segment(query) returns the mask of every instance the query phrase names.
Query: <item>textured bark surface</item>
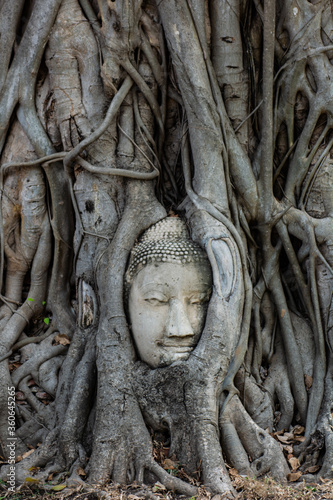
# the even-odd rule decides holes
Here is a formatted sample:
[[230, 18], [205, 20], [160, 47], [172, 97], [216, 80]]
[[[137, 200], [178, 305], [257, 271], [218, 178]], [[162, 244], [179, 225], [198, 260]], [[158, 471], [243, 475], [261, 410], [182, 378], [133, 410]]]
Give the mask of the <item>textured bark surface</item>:
[[[170, 0], [162, 2], [151, 0], [1, 0], [0, 5], [0, 195], [0, 416], [1, 478], [7, 479], [10, 456], [8, 448], [8, 388], [16, 387], [16, 456], [24, 457], [14, 465], [17, 485], [29, 478], [43, 482], [67, 474], [69, 483], [84, 479], [90, 483], [158, 481], [190, 497], [197, 493], [196, 481], [186, 482], [155, 460], [157, 441], [190, 474], [201, 472], [201, 481], [214, 493], [234, 494], [226, 466], [233, 465], [241, 475], [257, 476], [270, 473], [283, 482], [290, 472], [291, 456], [299, 459], [297, 470], [312, 481], [333, 476], [332, 408], [333, 404], [333, 148], [333, 40], [332, 4], [326, 0]], [[143, 231], [162, 218], [175, 214], [186, 219], [192, 238], [207, 252], [213, 273], [213, 289], [201, 338], [188, 360], [153, 370], [138, 359], [126, 314], [124, 276], [131, 249]]]

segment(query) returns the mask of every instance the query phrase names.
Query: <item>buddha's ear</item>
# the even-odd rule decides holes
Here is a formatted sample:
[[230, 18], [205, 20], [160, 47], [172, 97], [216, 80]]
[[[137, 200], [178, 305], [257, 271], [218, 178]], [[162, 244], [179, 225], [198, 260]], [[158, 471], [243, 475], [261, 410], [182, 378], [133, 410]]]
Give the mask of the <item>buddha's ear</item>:
[[206, 249], [212, 267], [214, 287], [216, 291], [224, 300], [228, 301], [234, 290], [236, 282], [236, 264], [237, 260], [234, 245], [231, 239], [227, 237], [215, 239], [210, 238], [207, 243]]

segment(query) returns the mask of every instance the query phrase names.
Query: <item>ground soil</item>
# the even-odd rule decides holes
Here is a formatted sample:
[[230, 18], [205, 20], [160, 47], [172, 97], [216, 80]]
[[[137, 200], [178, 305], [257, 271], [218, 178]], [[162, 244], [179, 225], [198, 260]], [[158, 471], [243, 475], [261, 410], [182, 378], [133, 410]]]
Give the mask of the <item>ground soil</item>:
[[[133, 484], [125, 487], [113, 484], [102, 487], [93, 487], [80, 484], [72, 488], [59, 484], [60, 491], [56, 491], [52, 485], [22, 485], [13, 493], [9, 493], [4, 485], [0, 484], [0, 500], [21, 500], [25, 499], [34, 500], [95, 500], [99, 499], [110, 500], [188, 500], [184, 495], [179, 495], [167, 490], [157, 482], [154, 486], [137, 485]], [[283, 485], [277, 483], [268, 477], [261, 479], [253, 479], [236, 475], [232, 477], [233, 484], [237, 492], [237, 500], [281, 499], [285, 500], [294, 499], [306, 499], [311, 500], [328, 499], [333, 500], [333, 480], [320, 480], [320, 483], [290, 482]], [[223, 495], [212, 495], [204, 488], [199, 488], [198, 497], [192, 497], [190, 500], [223, 500]]]

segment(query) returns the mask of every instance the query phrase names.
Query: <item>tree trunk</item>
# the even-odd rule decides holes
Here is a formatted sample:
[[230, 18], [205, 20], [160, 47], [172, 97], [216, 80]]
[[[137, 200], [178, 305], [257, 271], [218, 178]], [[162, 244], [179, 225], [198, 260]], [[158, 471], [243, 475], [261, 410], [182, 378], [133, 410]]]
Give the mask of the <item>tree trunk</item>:
[[[55, 480], [68, 471], [68, 484], [79, 479], [78, 470], [84, 469], [88, 483], [157, 481], [188, 496], [196, 495], [198, 483], [184, 480], [200, 470], [202, 483], [214, 493], [235, 495], [226, 467], [233, 466], [240, 474], [258, 476], [270, 473], [280, 481], [286, 480], [297, 456], [300, 480], [333, 476], [332, 404], [333, 292], [333, 163], [332, 12], [328, 1], [172, 0], [158, 3], [153, 0], [32, 0], [28, 2], [4, 0], [0, 3], [0, 145], [1, 151], [0, 278], [0, 445], [4, 463], [0, 471], [10, 491], [29, 477], [45, 482], [53, 471]], [[141, 359], [128, 307], [129, 289], [125, 277], [138, 244], [168, 216], [186, 221], [194, 254], [208, 257], [213, 280], [208, 301], [187, 299], [186, 306], [206, 313], [199, 341], [179, 360], [153, 366]], [[183, 468], [183, 475], [171, 474], [164, 460], [155, 460], [158, 446]], [[187, 260], [169, 249], [180, 276]], [[170, 307], [175, 297], [164, 299], [146, 298], [159, 307]], [[13, 417], [14, 391], [16, 396], [15, 430]], [[15, 469], [15, 479], [8, 481], [8, 472]], [[15, 454], [7, 444], [11, 438], [15, 444]], [[173, 245], [171, 236], [164, 243], [168, 249]], [[148, 265], [143, 256], [138, 269]]]

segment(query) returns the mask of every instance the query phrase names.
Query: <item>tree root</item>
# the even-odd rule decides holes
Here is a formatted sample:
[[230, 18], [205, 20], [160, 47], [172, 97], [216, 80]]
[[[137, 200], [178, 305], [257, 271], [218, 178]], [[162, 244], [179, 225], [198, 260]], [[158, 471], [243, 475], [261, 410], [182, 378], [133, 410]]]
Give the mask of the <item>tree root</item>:
[[232, 492], [233, 488], [224, 464], [217, 431], [217, 426], [214, 422], [217, 413], [214, 409], [214, 394], [217, 390], [209, 383], [195, 380], [196, 363], [190, 361], [175, 363], [168, 367], [152, 370], [143, 363], [137, 363], [133, 375], [133, 388], [146, 422], [154, 429], [161, 430], [169, 430], [171, 439], [170, 454], [175, 454], [188, 473], [193, 473], [201, 463], [205, 485], [216, 493]]
[[[15, 469], [16, 479], [17, 483], [24, 483], [27, 477], [31, 477], [32, 473], [30, 468], [39, 467], [44, 467], [52, 461], [56, 455], [58, 450], [57, 443], [57, 429], [56, 429], [49, 433], [42, 446], [37, 449], [30, 455], [20, 462], [16, 464]], [[1, 469], [0, 479], [7, 480], [7, 474], [9, 470], [9, 465], [4, 465]], [[37, 480], [47, 481], [48, 472], [44, 470], [35, 476]], [[57, 470], [62, 470], [59, 466]]]
[[324, 401], [321, 412], [321, 416], [318, 423], [318, 430], [323, 436], [325, 444], [325, 454], [323, 458], [323, 464], [319, 474], [322, 477], [333, 479], [333, 407], [333, 358], [330, 354], [328, 365], [328, 372], [326, 377]]
[[77, 457], [78, 453], [78, 443], [82, 441], [82, 436], [89, 414], [92, 402], [92, 398], [95, 387], [95, 336], [92, 331], [89, 340], [87, 344], [85, 353], [78, 365], [76, 369], [75, 378], [73, 385], [71, 399], [70, 399], [64, 420], [61, 426], [59, 441], [60, 451], [66, 462], [67, 467], [72, 464]]
[[37, 349], [33, 356], [17, 369], [13, 372], [12, 377], [13, 386], [17, 386], [21, 380], [25, 377], [34, 373], [46, 361], [56, 356], [63, 354], [67, 351], [67, 346], [57, 345], [53, 347], [52, 342], [56, 334], [53, 334], [46, 339], [40, 344], [39, 344]]
[[235, 378], [235, 385], [240, 394], [239, 396], [246, 410], [257, 425], [262, 428], [272, 431], [274, 418], [273, 411], [273, 402], [270, 393], [264, 390], [255, 382], [254, 378], [247, 373], [243, 368], [241, 368]]
[[289, 470], [279, 445], [268, 433], [255, 424], [245, 410], [238, 397], [234, 396], [229, 402], [220, 418], [221, 439], [223, 450], [230, 461], [240, 474], [243, 474], [257, 477], [270, 472], [274, 478], [280, 481], [285, 481]]

